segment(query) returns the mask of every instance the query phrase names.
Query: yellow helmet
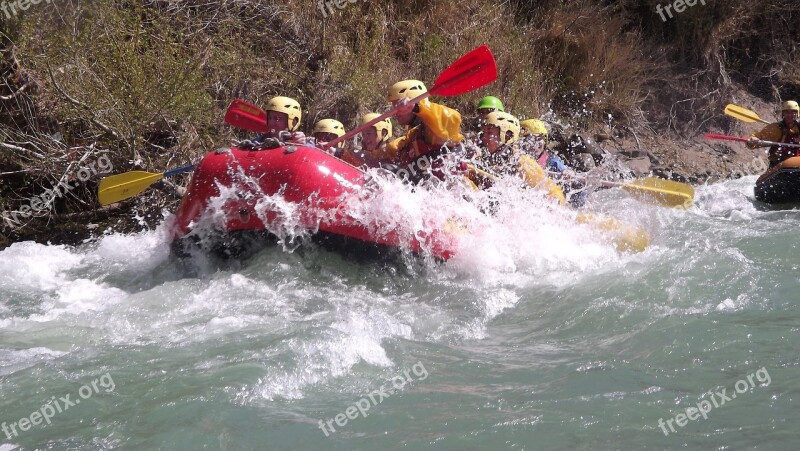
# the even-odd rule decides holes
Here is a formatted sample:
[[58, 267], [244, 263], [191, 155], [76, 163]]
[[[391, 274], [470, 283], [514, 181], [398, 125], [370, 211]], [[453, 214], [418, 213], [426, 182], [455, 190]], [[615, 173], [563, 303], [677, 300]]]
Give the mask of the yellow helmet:
[[[520, 128], [519, 120], [514, 116], [508, 113], [497, 111], [489, 113], [484, 124], [497, 126], [500, 130], [500, 135], [501, 141], [505, 144], [513, 144], [519, 138]], [[508, 131], [512, 131], [512, 137], [507, 139], [506, 137]]]
[[[300, 105], [297, 101], [291, 98], [278, 96], [269, 100], [266, 107], [266, 111], [273, 111], [287, 114], [289, 131], [296, 131], [299, 127], [302, 116]], [[297, 119], [293, 126], [293, 119]]]
[[800, 114], [800, 105], [795, 101], [790, 100], [782, 103], [781, 111], [793, 110], [797, 112], [799, 116]]
[[318, 133], [329, 133], [334, 134], [338, 137], [343, 136], [346, 132], [343, 124], [335, 119], [323, 119], [317, 122], [312, 132], [312, 135]]
[[548, 132], [543, 121], [536, 119], [528, 119], [521, 122], [520, 126], [532, 135], [542, 135], [548, 136]]
[[[392, 136], [392, 125], [389, 119], [387, 118], [372, 125], [377, 131], [381, 142], [385, 142], [389, 140]], [[364, 115], [361, 121], [361, 126], [376, 118], [381, 115], [378, 113], [369, 113]], [[381, 131], [386, 130], [385, 136], [381, 137]]]
[[404, 98], [412, 99], [427, 92], [427, 88], [421, 81], [415, 80], [404, 80], [394, 84], [388, 89], [387, 102], [392, 102]]

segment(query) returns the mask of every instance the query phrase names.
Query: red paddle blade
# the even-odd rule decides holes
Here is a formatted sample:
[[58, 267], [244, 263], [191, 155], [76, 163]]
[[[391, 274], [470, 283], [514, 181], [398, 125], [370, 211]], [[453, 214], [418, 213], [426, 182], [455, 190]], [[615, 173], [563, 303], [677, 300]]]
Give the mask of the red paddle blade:
[[432, 95], [447, 96], [454, 96], [474, 90], [494, 81], [497, 77], [497, 66], [493, 55], [487, 45], [483, 45], [469, 52], [457, 60], [441, 73], [430, 90]]
[[747, 142], [749, 140], [746, 138], [742, 138], [738, 137], [719, 134], [709, 133], [708, 133], [703, 136], [707, 139], [716, 140], [726, 140], [743, 142]]
[[261, 133], [268, 132], [267, 123], [266, 112], [257, 106], [254, 105], [240, 99], [234, 99], [226, 112], [224, 119], [226, 123], [245, 130]]

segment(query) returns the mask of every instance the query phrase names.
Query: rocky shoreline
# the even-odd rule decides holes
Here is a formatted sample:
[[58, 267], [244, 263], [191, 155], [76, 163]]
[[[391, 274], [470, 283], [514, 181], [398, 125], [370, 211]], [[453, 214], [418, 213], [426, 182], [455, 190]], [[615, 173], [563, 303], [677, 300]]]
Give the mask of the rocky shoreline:
[[702, 136], [691, 139], [677, 141], [652, 136], [622, 137], [614, 137], [604, 133], [574, 135], [567, 141], [571, 144], [557, 148], [559, 154], [563, 155], [577, 171], [585, 172], [601, 164], [608, 159], [615, 159], [635, 177], [653, 176], [696, 185], [763, 173], [768, 167], [766, 153], [762, 150], [752, 150], [743, 145], [716, 142], [705, 140]]

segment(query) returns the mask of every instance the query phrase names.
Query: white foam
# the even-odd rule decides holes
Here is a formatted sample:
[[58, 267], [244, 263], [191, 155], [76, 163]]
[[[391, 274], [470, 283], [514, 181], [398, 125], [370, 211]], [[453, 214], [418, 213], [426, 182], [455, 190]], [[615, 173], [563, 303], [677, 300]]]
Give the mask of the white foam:
[[757, 208], [753, 190], [757, 176], [748, 176], [733, 180], [728, 180], [712, 184], [708, 184], [696, 187], [694, 205], [693, 209], [695, 214], [717, 218], [721, 218], [734, 221], [751, 219], [761, 214]]
[[44, 245], [32, 242], [22, 242], [13, 244], [4, 250], [0, 251], [0, 291], [6, 291], [17, 292], [23, 290], [45, 291], [58, 288], [67, 280], [66, 271], [78, 267], [83, 260], [83, 256], [70, 250], [65, 246]]
[[[311, 390], [357, 371], [359, 365], [381, 368], [394, 366], [387, 344], [403, 340], [458, 341], [485, 338], [490, 321], [521, 302], [518, 288], [539, 285], [562, 287], [573, 285], [588, 274], [612, 273], [630, 265], [658, 259], [647, 252], [638, 256], [621, 256], [597, 229], [576, 224], [574, 211], [556, 206], [538, 192], [521, 189], [516, 179], [505, 181], [486, 193], [450, 187], [413, 188], [393, 179], [374, 178], [371, 196], [352, 195], [345, 200], [351, 218], [373, 228], [376, 233], [397, 233], [404, 244], [416, 237], [423, 242], [431, 230], [441, 229], [452, 219], [467, 227], [457, 256], [445, 264], [426, 267], [424, 283], [452, 294], [463, 290], [470, 302], [466, 305], [456, 296], [440, 296], [417, 292], [368, 289], [333, 276], [324, 285], [312, 274], [296, 275], [298, 263], [274, 262], [268, 271], [255, 263], [238, 273], [219, 271], [200, 278], [161, 282], [131, 294], [107, 281], [125, 274], [151, 275], [168, 256], [168, 219], [155, 231], [128, 235], [110, 234], [81, 250], [21, 243], [0, 254], [0, 262], [11, 272], [9, 284], [26, 275], [34, 280], [21, 290], [37, 295], [44, 312], [7, 320], [20, 331], [24, 323], [52, 321], [58, 327], [91, 328], [93, 337], [121, 344], [158, 344], [166, 347], [239, 338], [245, 331], [267, 332], [286, 337], [265, 350], [247, 350], [249, 358], [264, 368], [264, 376], [255, 384], [244, 388], [239, 394], [240, 401], [304, 397]], [[259, 215], [277, 207], [284, 222], [270, 224], [285, 244], [309, 232], [298, 208], [277, 195], [261, 198], [256, 205]], [[611, 213], [635, 224], [654, 210], [613, 199]], [[222, 219], [218, 211], [199, 219], [213, 225]], [[235, 193], [225, 189], [214, 205], [220, 207]], [[422, 251], [430, 258], [430, 246]], [[492, 216], [481, 212], [496, 209]], [[38, 254], [46, 256], [40, 266]]]
[[27, 349], [13, 350], [0, 349], [0, 376], [4, 376], [41, 363], [44, 361], [53, 360], [66, 354], [66, 352], [58, 351], [44, 347], [35, 347]]
[[170, 250], [168, 232], [175, 218], [168, 214], [166, 219], [153, 231], [146, 231], [127, 235], [115, 233], [101, 237], [98, 242], [87, 255], [88, 263], [106, 266], [114, 266], [121, 269], [143, 271], [151, 270], [168, 259]]

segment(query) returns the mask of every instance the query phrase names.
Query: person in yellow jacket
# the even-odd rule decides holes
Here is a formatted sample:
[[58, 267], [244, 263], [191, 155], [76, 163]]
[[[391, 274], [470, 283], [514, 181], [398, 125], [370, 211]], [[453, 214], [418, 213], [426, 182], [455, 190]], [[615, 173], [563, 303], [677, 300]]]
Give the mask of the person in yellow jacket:
[[[361, 149], [348, 149], [343, 152], [340, 158], [352, 165], [363, 169], [370, 168], [375, 168], [390, 164], [395, 166], [398, 162], [396, 152], [389, 151], [388, 142], [392, 136], [392, 125], [389, 119], [384, 119], [365, 129], [361, 134]], [[361, 126], [380, 116], [380, 113], [369, 113], [364, 115], [361, 121]]]
[[[753, 133], [747, 142], [747, 146], [752, 149], [767, 146], [760, 141], [767, 141], [796, 144], [800, 144], [800, 125], [797, 118], [800, 114], [800, 105], [795, 101], [785, 101], [781, 106], [782, 121], [765, 126], [762, 130]], [[791, 157], [800, 155], [798, 148], [777, 146], [774, 145], [769, 148], [769, 156], [770, 168]]]
[[543, 121], [538, 119], [528, 119], [521, 122], [521, 136], [518, 142], [518, 147], [522, 153], [529, 155], [546, 171], [551, 174], [558, 173], [557, 181], [570, 205], [576, 208], [585, 207], [587, 195], [585, 182], [575, 177], [575, 172], [564, 163], [562, 159], [548, 150], [549, 138], [549, 133]]
[[400, 124], [409, 127], [408, 134], [389, 143], [388, 147], [389, 151], [396, 154], [401, 167], [398, 172], [402, 176], [407, 176], [411, 182], [417, 182], [432, 174], [441, 179], [444, 179], [443, 156], [453, 150], [463, 139], [461, 132], [461, 115], [455, 110], [425, 99], [413, 104], [412, 99], [427, 92], [425, 85], [417, 80], [405, 80], [394, 84], [388, 90], [387, 101], [392, 103], [393, 108], [398, 108], [396, 118]]
[[515, 145], [519, 137], [520, 131], [519, 119], [508, 113], [496, 111], [489, 114], [483, 127], [481, 143], [484, 151], [477, 157], [478, 171], [471, 171], [471, 179], [477, 185], [485, 188], [491, 186], [493, 179], [489, 174], [506, 175], [519, 175], [527, 184], [535, 189], [545, 190], [551, 198], [556, 200], [561, 204], [565, 204], [565, 198], [561, 189], [555, 182], [548, 178], [543, 168], [531, 156], [520, 153]]

